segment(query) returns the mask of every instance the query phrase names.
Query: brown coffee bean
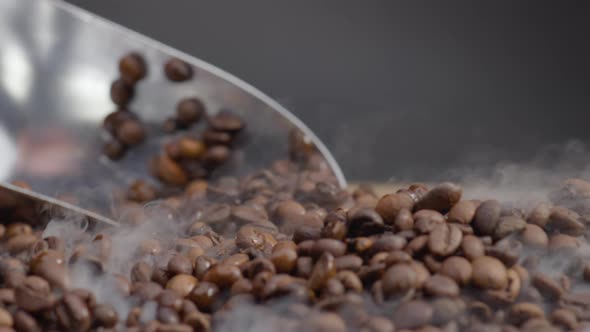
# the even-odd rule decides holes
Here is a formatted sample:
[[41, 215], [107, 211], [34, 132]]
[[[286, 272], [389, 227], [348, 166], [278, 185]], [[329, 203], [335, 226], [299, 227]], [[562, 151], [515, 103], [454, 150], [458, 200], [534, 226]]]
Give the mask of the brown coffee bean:
[[390, 297], [396, 295], [403, 295], [407, 292], [417, 287], [418, 284], [416, 271], [409, 264], [398, 264], [392, 266], [386, 271], [381, 280], [383, 291], [386, 297]]
[[129, 84], [133, 84], [142, 79], [146, 76], [147, 71], [147, 67], [145, 61], [142, 56], [137, 53], [133, 52], [122, 57], [119, 62], [119, 72], [122, 78]]
[[301, 331], [318, 332], [343, 332], [347, 331], [346, 325], [343, 319], [338, 315], [334, 313], [318, 313], [312, 315], [302, 322], [301, 327]]
[[471, 235], [464, 236], [461, 244], [461, 248], [464, 254], [468, 259], [472, 260], [478, 257], [485, 255], [485, 249], [484, 245], [478, 237]]
[[552, 323], [564, 329], [569, 330], [573, 330], [577, 327], [578, 323], [577, 317], [576, 317], [575, 313], [570, 310], [566, 309], [559, 308], [554, 310], [551, 314], [550, 318]]
[[66, 293], [56, 307], [55, 312], [60, 325], [66, 330], [71, 331], [89, 331], [91, 324], [90, 312], [84, 302], [77, 296], [71, 293]]
[[225, 258], [221, 263], [221, 264], [234, 265], [232, 266], [240, 267], [246, 264], [250, 259], [248, 255], [243, 253], [238, 253]]
[[549, 230], [555, 230], [563, 234], [574, 236], [578, 236], [582, 235], [585, 229], [584, 224], [579, 220], [580, 216], [575, 212], [571, 210], [564, 207], [553, 207], [550, 214], [548, 222], [546, 226]]
[[395, 220], [399, 212], [403, 209], [412, 210], [414, 203], [413, 199], [406, 193], [396, 193], [394, 194], [389, 194], [384, 196], [379, 200], [375, 209], [376, 211], [383, 219], [387, 224], [391, 225], [395, 223]]
[[521, 232], [527, 225], [526, 221], [519, 216], [509, 215], [511, 216], [504, 216], [499, 219], [494, 232], [494, 239], [501, 239], [513, 233]]
[[502, 262], [496, 258], [488, 256], [481, 256], [476, 258], [472, 262], [473, 273], [472, 276], [472, 280], [475, 285], [481, 288], [488, 289], [504, 289], [508, 283], [508, 277], [506, 268]]
[[191, 275], [187, 274], [178, 274], [171, 278], [166, 285], [166, 288], [175, 291], [179, 294], [184, 297], [189, 294], [192, 290], [198, 283], [197, 279]]
[[508, 320], [513, 324], [518, 326], [532, 318], [541, 318], [545, 317], [544, 310], [535, 303], [523, 302], [512, 305], [508, 314]]
[[433, 309], [431, 305], [424, 301], [418, 300], [411, 300], [400, 305], [395, 311], [392, 317], [393, 321], [397, 329], [415, 329], [429, 324], [433, 317]]
[[311, 272], [308, 282], [308, 286], [311, 290], [316, 291], [324, 287], [328, 280], [333, 277], [336, 273], [336, 268], [334, 263], [334, 259], [333, 255], [328, 252], [323, 253], [315, 264]]
[[451, 224], [444, 223], [436, 226], [429, 235], [428, 245], [430, 252], [436, 255], [441, 256], [446, 256], [450, 255], [456, 251], [461, 244], [463, 235], [461, 231], [458, 228]]
[[502, 261], [502, 263], [508, 267], [510, 267], [517, 263], [518, 260], [523, 249], [522, 243], [513, 239], [509, 238], [505, 238], [495, 243], [493, 246], [491, 246], [486, 248], [486, 255], [494, 257]]
[[544, 297], [553, 300], [558, 299], [565, 293], [562, 287], [559, 283], [548, 276], [541, 273], [535, 273], [532, 277], [531, 281], [532, 285], [536, 287]]
[[119, 142], [115, 140], [110, 140], [106, 142], [105, 142], [103, 146], [102, 153], [107, 157], [112, 160], [118, 160], [122, 158], [125, 154], [126, 150], [125, 146]]
[[446, 276], [442, 275], [433, 275], [425, 281], [424, 286], [424, 291], [428, 294], [432, 296], [440, 296], [455, 297], [459, 295], [460, 291], [459, 287], [456, 282], [452, 279]]
[[137, 262], [132, 268], [130, 274], [131, 281], [136, 282], [147, 282], [151, 280], [152, 276], [153, 270], [152, 266], [145, 262]]
[[374, 209], [363, 207], [357, 208], [350, 209], [347, 213], [348, 226], [348, 230], [347, 234], [352, 237], [359, 236], [366, 236], [382, 232], [384, 228], [384, 222], [382, 218]]
[[521, 235], [521, 239], [524, 244], [533, 247], [541, 248], [545, 248], [548, 246], [549, 240], [548, 236], [542, 228], [534, 224], [527, 224], [524, 230]]
[[235, 266], [224, 264], [217, 264], [207, 271], [202, 279], [205, 281], [211, 282], [215, 284], [220, 288], [230, 287], [233, 283], [240, 279], [242, 276], [241, 272], [239, 268]]
[[206, 167], [216, 167], [224, 163], [230, 158], [231, 152], [229, 148], [225, 146], [221, 145], [212, 146], [207, 149], [204, 154], [202, 158], [203, 162]]
[[211, 332], [211, 324], [209, 315], [201, 313], [202, 312], [192, 312], [183, 318], [183, 323], [189, 326], [189, 331], [194, 331]]
[[13, 316], [14, 320], [14, 327], [16, 331], [29, 332], [41, 332], [42, 330], [35, 318], [26, 312], [21, 310], [17, 310]]
[[23, 283], [16, 288], [15, 293], [16, 305], [27, 312], [35, 312], [50, 308], [55, 304], [56, 299], [51, 293], [49, 283], [45, 280], [36, 276], [29, 276], [24, 279]]
[[110, 88], [110, 95], [111, 99], [116, 105], [121, 106], [126, 106], [133, 98], [135, 93], [133, 85], [126, 83], [124, 79], [116, 79], [112, 84]]
[[413, 216], [414, 220], [414, 229], [419, 233], [424, 234], [429, 233], [434, 230], [436, 226], [441, 224], [445, 224], [446, 222], [443, 215], [436, 211], [423, 209], [415, 212]]
[[174, 58], [167, 61], [164, 67], [164, 71], [167, 78], [171, 81], [176, 82], [180, 82], [190, 80], [193, 76], [193, 71], [192, 66], [187, 63], [179, 59]]
[[203, 132], [202, 137], [203, 141], [207, 146], [224, 145], [229, 145], [232, 143], [233, 137], [230, 133], [208, 129]]
[[156, 300], [161, 307], [167, 307], [172, 309], [178, 312], [181, 310], [183, 303], [183, 297], [175, 291], [167, 289], [162, 291], [157, 297]]
[[193, 268], [191, 261], [186, 257], [182, 255], [176, 255], [170, 259], [167, 266], [168, 272], [174, 275], [179, 274], [188, 274], [188, 275], [192, 274]]
[[206, 112], [205, 107], [201, 100], [197, 98], [185, 98], [178, 103], [176, 107], [176, 120], [177, 125], [181, 128], [187, 128], [196, 123], [204, 116]]
[[429, 235], [419, 235], [421, 236], [417, 236], [408, 243], [405, 249], [409, 254], [414, 255], [423, 252], [426, 247], [427, 249], [429, 239]]
[[199, 310], [205, 311], [209, 311], [212, 309], [216, 299], [217, 299], [219, 293], [219, 289], [216, 284], [207, 281], [203, 281], [198, 284], [191, 292], [188, 296], [189, 299], [194, 302]]
[[276, 269], [280, 273], [289, 273], [295, 269], [297, 262], [298, 255], [294, 248], [282, 248], [278, 250], [274, 250], [270, 258]]
[[460, 285], [467, 285], [471, 280], [473, 270], [470, 262], [465, 258], [458, 256], [453, 256], [446, 259], [443, 262], [439, 271], [443, 275], [448, 276]]
[[435, 187], [429, 191], [415, 204], [414, 208], [415, 212], [424, 209], [435, 210], [444, 214], [450, 210], [460, 199], [462, 194], [462, 188], [454, 183], [446, 182]]
[[460, 201], [452, 207], [448, 214], [448, 221], [451, 222], [463, 224], [467, 224], [471, 223], [475, 215], [477, 207], [473, 201], [469, 200], [463, 200], [465, 201]]
[[137, 120], [133, 120], [129, 119], [123, 121], [116, 129], [116, 138], [122, 143], [129, 146], [133, 146], [142, 143], [145, 139], [146, 134], [143, 125]]
[[99, 304], [93, 309], [93, 313], [92, 315], [94, 319], [93, 323], [98, 326], [106, 328], [114, 328], [118, 320], [118, 315], [116, 310], [111, 306], [107, 304]]
[[563, 234], [556, 234], [549, 237], [549, 249], [554, 250], [572, 250], [577, 248], [581, 245], [578, 239], [572, 236]]
[[387, 252], [400, 250], [404, 248], [407, 242], [404, 238], [396, 235], [383, 235], [376, 239], [370, 249], [372, 253], [373, 252]]
[[245, 123], [243, 121], [239, 116], [232, 112], [227, 110], [222, 110], [210, 118], [209, 119], [209, 126], [214, 130], [224, 132], [228, 132], [233, 133], [239, 131], [245, 127]]
[[12, 327], [13, 325], [13, 318], [9, 311], [3, 308], [0, 308], [0, 326], [5, 327]]
[[501, 206], [499, 202], [495, 200], [488, 200], [481, 203], [477, 209], [474, 218], [472, 222], [472, 226], [478, 235], [493, 235], [500, 217], [501, 210]]
[[181, 167], [181, 166], [169, 157], [165, 155], [161, 155], [155, 158], [156, 176], [162, 181], [167, 184], [178, 186], [185, 185], [188, 181], [188, 177], [185, 171]]
[[[403, 208], [398, 212], [398, 213], [393, 222], [393, 224], [398, 231], [411, 230], [413, 229], [414, 225], [414, 221], [412, 213], [409, 209]], [[385, 222], [387, 222], [386, 219]]]
[[362, 331], [369, 332], [395, 332], [395, 327], [392, 322], [388, 319], [384, 317], [378, 316], [371, 316], [367, 321], [363, 323]]
[[30, 249], [37, 241], [38, 237], [32, 234], [19, 234], [9, 238], [4, 244], [4, 248], [10, 253], [14, 255]]
[[547, 203], [540, 203], [532, 210], [527, 219], [527, 222], [538, 226], [543, 228], [548, 223], [550, 215], [552, 211], [551, 205]]
[[461, 299], [456, 299], [444, 297], [439, 298], [435, 298], [431, 303], [433, 310], [433, 314], [432, 323], [437, 325], [441, 325], [446, 323], [454, 319], [460, 315], [465, 311], [466, 307], [465, 302]]
[[308, 278], [311, 274], [313, 267], [313, 261], [311, 257], [299, 257], [297, 261], [296, 271], [296, 275], [299, 277], [304, 278]]

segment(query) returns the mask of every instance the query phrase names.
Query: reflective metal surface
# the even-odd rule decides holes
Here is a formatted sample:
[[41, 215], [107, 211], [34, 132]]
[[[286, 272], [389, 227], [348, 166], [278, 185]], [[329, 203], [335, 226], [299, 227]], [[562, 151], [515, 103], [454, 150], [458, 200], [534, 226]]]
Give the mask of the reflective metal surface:
[[[152, 155], [162, 144], [162, 140], [154, 139], [128, 154], [121, 162], [113, 163], [101, 157], [101, 122], [105, 115], [116, 109], [109, 96], [110, 83], [118, 77], [117, 65], [119, 57], [131, 51], [137, 51], [146, 58], [149, 74], [136, 88], [136, 96], [129, 108], [138, 113], [144, 122], [153, 124], [152, 132], [156, 132], [166, 118], [174, 113], [176, 103], [182, 98], [193, 96], [203, 99], [209, 113], [214, 113], [223, 108], [228, 108], [241, 115], [247, 122], [247, 141], [224, 172], [240, 175], [267, 165], [274, 160], [288, 157], [288, 133], [293, 129], [301, 130], [318, 148], [341, 185], [345, 186], [345, 179], [335, 160], [315, 135], [292, 114], [260, 91], [216, 67], [63, 2], [48, 0], [0, 0], [0, 146], [0, 181], [5, 182], [17, 179], [29, 182], [36, 191], [52, 196], [73, 192], [81, 202], [98, 191], [111, 190], [114, 184], [119, 186], [140, 177], [148, 177], [147, 156]], [[172, 57], [180, 58], [194, 66], [195, 78], [189, 82], [171, 83], [163, 75], [163, 64]]]

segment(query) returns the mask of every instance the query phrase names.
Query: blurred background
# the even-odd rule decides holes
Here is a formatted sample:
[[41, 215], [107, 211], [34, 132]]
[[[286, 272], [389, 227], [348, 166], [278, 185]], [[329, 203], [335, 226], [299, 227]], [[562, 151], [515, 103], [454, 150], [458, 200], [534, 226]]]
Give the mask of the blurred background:
[[[293, 1], [262, 0], [222, 1], [70, 0], [70, 2], [223, 68], [275, 98], [300, 117], [331, 149], [349, 179], [378, 181], [404, 179], [428, 181], [454, 175], [459, 167], [487, 169], [502, 161], [524, 162], [535, 158], [550, 145], [562, 147], [575, 138], [577, 153], [585, 154], [585, 143], [589, 137], [590, 74], [589, 3], [581, 1], [554, 2], [522, 1], [464, 2], [412, 1], [305, 0]], [[542, 161], [552, 162], [550, 155]]]

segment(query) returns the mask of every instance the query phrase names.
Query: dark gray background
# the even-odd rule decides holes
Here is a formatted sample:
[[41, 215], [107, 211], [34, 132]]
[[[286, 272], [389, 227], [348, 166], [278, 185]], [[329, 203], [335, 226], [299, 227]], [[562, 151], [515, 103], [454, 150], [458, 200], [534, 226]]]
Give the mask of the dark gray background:
[[443, 1], [410, 1], [306, 0], [291, 1], [269, 0], [226, 1], [69, 0], [75, 4], [212, 63], [247, 81], [281, 102], [295, 113], [317, 133], [334, 153], [349, 179], [382, 180], [401, 177], [426, 180], [447, 176], [447, 170], [462, 166], [485, 167], [502, 160], [521, 161], [532, 158], [543, 147], [551, 143], [561, 144], [573, 138], [586, 141], [589, 136], [590, 74], [589, 9], [584, 1], [554, 1], [549, 5], [536, 1], [469, 1], [452, 3]]

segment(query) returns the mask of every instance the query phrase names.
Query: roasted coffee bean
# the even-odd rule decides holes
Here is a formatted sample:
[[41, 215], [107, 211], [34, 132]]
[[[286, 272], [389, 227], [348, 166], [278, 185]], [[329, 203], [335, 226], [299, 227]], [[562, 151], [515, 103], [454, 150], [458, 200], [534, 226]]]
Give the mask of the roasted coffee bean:
[[171, 278], [166, 285], [166, 288], [175, 291], [183, 297], [189, 294], [192, 290], [198, 283], [197, 279], [191, 275], [187, 274], [178, 274]]
[[424, 301], [418, 300], [413, 300], [402, 304], [398, 307], [393, 314], [392, 319], [396, 327], [400, 329], [416, 329], [429, 324], [433, 317], [433, 309], [431, 305]]
[[185, 171], [181, 167], [181, 166], [169, 157], [165, 155], [160, 155], [154, 159], [154, 165], [156, 172], [157, 177], [166, 184], [180, 186], [185, 185], [188, 181], [188, 177]]
[[414, 268], [407, 264], [396, 264], [389, 268], [382, 277], [382, 285], [385, 296], [402, 295], [412, 289], [416, 288], [418, 284], [417, 274]]
[[14, 320], [14, 327], [16, 331], [31, 332], [41, 332], [42, 330], [35, 318], [26, 312], [21, 310], [17, 310], [13, 316]]
[[203, 103], [199, 99], [195, 98], [185, 98], [178, 103], [176, 107], [176, 124], [181, 128], [187, 128], [196, 123], [204, 116], [206, 111]]
[[219, 131], [209, 129], [202, 133], [202, 139], [207, 146], [224, 145], [229, 145], [232, 143], [233, 137], [230, 133]]
[[138, 296], [141, 300], [146, 301], [154, 300], [162, 291], [162, 286], [154, 282], [137, 282], [139, 283], [134, 283], [132, 291], [133, 294]]
[[516, 233], [524, 230], [527, 224], [525, 220], [518, 216], [510, 215], [512, 216], [506, 216], [499, 219], [494, 232], [494, 238], [501, 239], [513, 233]]
[[550, 318], [552, 323], [566, 330], [573, 330], [577, 327], [578, 323], [577, 317], [576, 317], [575, 313], [567, 309], [559, 308], [554, 310], [551, 314]]
[[575, 212], [566, 208], [562, 207], [553, 207], [546, 227], [551, 230], [555, 230], [561, 233], [572, 236], [579, 236], [583, 234], [585, 228], [583, 223], [579, 219], [579, 215]]
[[38, 237], [32, 234], [19, 234], [9, 238], [4, 244], [4, 248], [10, 253], [14, 255], [22, 252], [30, 250], [37, 241]]
[[421, 253], [425, 249], [427, 248], [429, 240], [429, 236], [427, 235], [420, 235], [422, 236], [417, 236], [408, 243], [405, 249], [409, 254], [413, 255]]
[[341, 317], [334, 313], [318, 313], [309, 317], [304, 321], [302, 322], [301, 331], [320, 332], [343, 332], [347, 331], [346, 325], [344, 321]]
[[49, 284], [46, 280], [36, 276], [29, 276], [24, 279], [22, 284], [15, 289], [15, 297], [17, 306], [28, 312], [35, 312], [51, 308], [55, 303], [56, 299], [51, 292]]
[[122, 57], [119, 62], [119, 72], [122, 78], [129, 84], [133, 84], [142, 79], [146, 76], [147, 71], [147, 67], [145, 61], [141, 55], [137, 53], [133, 52]]
[[413, 216], [410, 210], [405, 208], [402, 208], [398, 213], [393, 222], [393, 224], [398, 231], [401, 231], [412, 230], [414, 226], [414, 221]]
[[557, 299], [563, 295], [564, 291], [562, 287], [559, 283], [548, 276], [541, 273], [537, 273], [532, 276], [531, 282], [533, 286], [537, 288], [543, 296], [549, 299]]
[[468, 259], [472, 260], [478, 257], [485, 255], [485, 248], [483, 243], [478, 237], [471, 235], [464, 236], [461, 244], [461, 248], [464, 254]]
[[145, 262], [136, 262], [131, 269], [131, 281], [136, 282], [147, 282], [151, 280], [152, 280], [152, 275], [153, 271], [152, 266]]
[[164, 71], [167, 78], [171, 81], [176, 82], [180, 82], [190, 80], [193, 76], [193, 70], [191, 66], [187, 63], [179, 59], [174, 58], [167, 61], [164, 67]]
[[437, 225], [445, 224], [446, 222], [443, 215], [436, 211], [432, 210], [423, 209], [413, 214], [414, 222], [414, 229], [419, 233], [424, 234], [429, 233], [434, 230]]
[[562, 250], [575, 249], [579, 247], [580, 243], [577, 238], [568, 235], [562, 234], [556, 234], [549, 237], [549, 249], [554, 250]]
[[112, 160], [118, 160], [122, 158], [125, 154], [126, 150], [125, 146], [119, 142], [115, 140], [110, 140], [104, 143], [102, 151], [105, 156]]
[[309, 288], [316, 291], [324, 287], [328, 280], [333, 277], [336, 273], [336, 269], [333, 255], [327, 252], [322, 254], [315, 264], [313, 268], [309, 277], [308, 284]]
[[371, 332], [395, 332], [395, 327], [392, 322], [388, 319], [384, 317], [378, 316], [373, 316], [366, 320], [363, 324], [362, 331]]
[[60, 325], [63, 329], [70, 331], [88, 331], [91, 325], [91, 314], [88, 308], [80, 298], [74, 294], [66, 293], [56, 307], [55, 312]]
[[502, 262], [496, 258], [488, 256], [481, 256], [474, 259], [472, 262], [473, 273], [472, 278], [473, 283], [477, 286], [486, 289], [504, 289], [507, 285], [508, 281], [508, 277], [506, 268]]
[[441, 256], [447, 256], [453, 253], [458, 249], [461, 244], [462, 240], [462, 232], [458, 228], [451, 224], [443, 223], [434, 227], [434, 229], [430, 232], [429, 237], [428, 245], [430, 252], [436, 255]]
[[528, 223], [536, 225], [542, 228], [548, 223], [549, 219], [552, 212], [552, 208], [550, 204], [546, 203], [540, 203], [532, 210], [527, 219]]
[[395, 220], [398, 214], [402, 209], [406, 209], [411, 211], [413, 208], [414, 202], [408, 194], [404, 193], [396, 193], [394, 194], [389, 194], [384, 196], [379, 200], [375, 209], [377, 213], [381, 216], [386, 223], [391, 225], [395, 223]]
[[116, 79], [112, 84], [110, 88], [110, 95], [111, 99], [116, 105], [121, 106], [125, 106], [133, 99], [135, 92], [134, 87], [123, 79]]
[[522, 242], [527, 245], [533, 247], [541, 248], [545, 248], [548, 246], [549, 240], [548, 236], [542, 228], [534, 224], [527, 224], [524, 230], [521, 235]]
[[312, 272], [313, 266], [313, 262], [311, 257], [299, 257], [297, 261], [296, 271], [296, 275], [303, 278], [309, 278]]
[[195, 303], [198, 309], [206, 312], [210, 311], [213, 307], [215, 301], [219, 293], [219, 289], [216, 284], [206, 281], [202, 281], [194, 288], [188, 296], [189, 299]]
[[407, 242], [404, 238], [396, 235], [383, 235], [374, 241], [372, 246], [370, 247], [371, 252], [386, 252], [400, 250], [404, 248]]
[[157, 310], [157, 319], [164, 324], [175, 324], [179, 323], [180, 319], [179, 315], [176, 311], [168, 307], [164, 307], [160, 306]]
[[367, 236], [373, 234], [382, 232], [384, 228], [384, 222], [382, 218], [374, 209], [368, 208], [358, 208], [349, 210], [347, 215], [348, 223], [348, 236]]
[[426, 293], [432, 296], [441, 296], [454, 297], [459, 295], [460, 291], [459, 287], [456, 282], [452, 279], [446, 276], [442, 275], [433, 275], [426, 280], [423, 286]]
[[513, 324], [518, 326], [527, 321], [534, 318], [541, 318], [545, 316], [544, 311], [541, 307], [534, 303], [523, 302], [516, 304], [512, 305], [508, 314], [508, 320]]
[[471, 264], [467, 259], [459, 256], [453, 256], [446, 259], [443, 262], [439, 271], [440, 274], [447, 276], [454, 280], [454, 281], [460, 285], [467, 285], [471, 280], [472, 275], [473, 271]]
[[289, 273], [295, 269], [297, 262], [298, 255], [294, 248], [282, 248], [278, 250], [274, 250], [270, 258], [276, 269], [280, 273]]
[[486, 248], [486, 255], [494, 257], [502, 261], [505, 266], [510, 267], [516, 264], [522, 251], [522, 243], [509, 238], [506, 238], [497, 242], [492, 246]]
[[448, 221], [451, 222], [463, 224], [467, 224], [471, 223], [474, 217], [477, 208], [476, 204], [472, 201], [468, 200], [463, 200], [465, 201], [460, 201], [455, 204], [451, 209], [448, 214]]
[[207, 271], [202, 279], [205, 281], [211, 282], [215, 284], [220, 288], [228, 287], [241, 278], [242, 276], [240, 269], [238, 267], [226, 264], [217, 264]]
[[182, 255], [176, 255], [170, 259], [167, 266], [168, 272], [174, 274], [174, 275], [179, 274], [188, 274], [188, 275], [192, 274], [193, 268], [191, 261], [186, 257]]
[[429, 191], [415, 204], [414, 209], [416, 211], [426, 209], [439, 211], [443, 214], [447, 212], [460, 200], [462, 193], [461, 187], [455, 184], [449, 182], [445, 182], [435, 187]]
[[105, 304], [98, 304], [93, 310], [92, 315], [94, 319], [94, 325], [105, 328], [114, 328], [118, 320], [118, 316], [117, 312], [114, 308], [109, 305]]
[[234, 133], [243, 129], [245, 125], [242, 119], [238, 116], [230, 111], [226, 110], [222, 110], [213, 116], [209, 119], [209, 124], [212, 129], [218, 131]]
[[472, 225], [475, 231], [479, 235], [493, 235], [500, 217], [501, 210], [501, 206], [499, 202], [495, 200], [489, 200], [481, 203], [477, 209], [473, 220]]
[[0, 327], [12, 327], [13, 325], [13, 318], [10, 312], [3, 308], [0, 308]]
[[222, 164], [227, 161], [230, 157], [231, 152], [228, 147], [221, 145], [215, 145], [217, 146], [212, 146], [207, 149], [204, 154], [202, 158], [203, 162], [206, 167], [216, 167]]

